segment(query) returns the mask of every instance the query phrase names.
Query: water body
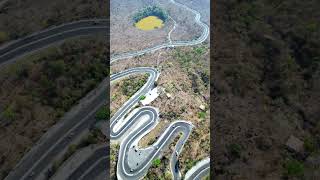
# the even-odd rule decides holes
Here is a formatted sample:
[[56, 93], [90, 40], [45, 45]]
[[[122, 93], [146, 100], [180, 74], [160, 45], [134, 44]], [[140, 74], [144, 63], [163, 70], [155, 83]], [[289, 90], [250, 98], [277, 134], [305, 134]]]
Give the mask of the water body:
[[164, 24], [163, 21], [156, 16], [150, 16], [146, 17], [142, 19], [136, 23], [135, 22], [135, 27], [142, 30], [147, 31], [156, 29], [161, 28], [165, 25]]

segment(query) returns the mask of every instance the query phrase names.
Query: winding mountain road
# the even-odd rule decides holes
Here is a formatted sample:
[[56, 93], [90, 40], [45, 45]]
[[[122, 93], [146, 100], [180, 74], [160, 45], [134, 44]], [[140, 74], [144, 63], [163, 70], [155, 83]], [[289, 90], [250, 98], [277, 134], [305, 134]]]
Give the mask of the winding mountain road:
[[99, 33], [105, 33], [109, 31], [108, 23], [109, 23], [107, 19], [89, 19], [87, 20], [82, 20], [74, 22], [64, 24], [57, 26], [52, 27], [48, 29], [38, 32], [32, 34], [26, 37], [7, 43], [0, 47], [0, 64], [16, 58], [35, 51], [46, 47], [51, 44], [59, 42], [69, 38], [87, 35], [91, 35]]
[[[148, 93], [153, 87], [154, 83], [160, 75], [155, 68], [142, 67], [130, 69], [111, 75], [111, 83], [115, 82], [115, 81], [133, 74], [142, 73], [147, 73], [149, 77], [145, 85], [128, 100], [114, 115], [110, 121], [110, 139], [112, 140], [121, 139], [117, 167], [117, 178], [123, 180], [134, 180], [141, 179], [147, 172], [155, 158], [159, 157], [165, 148], [180, 134], [181, 135], [175, 147], [175, 150], [172, 154], [170, 162], [170, 169], [174, 179], [181, 179], [181, 174], [178, 168], [178, 157], [192, 130], [193, 126], [190, 122], [182, 120], [175, 121], [169, 125], [157, 140], [157, 141], [147, 148], [139, 148], [138, 143], [140, 139], [151, 131], [158, 123], [159, 118], [157, 109], [150, 106], [141, 107], [132, 111], [126, 118], [124, 118], [130, 111], [139, 101], [139, 97]], [[153, 52], [161, 49], [170, 47], [189, 46], [200, 44], [206, 40], [209, 34], [209, 27], [201, 21], [201, 17], [200, 13], [184, 5], [173, 0], [169, 0], [172, 4], [182, 7], [195, 14], [195, 21], [203, 30], [201, 36], [196, 39], [188, 41], [171, 41], [171, 34], [176, 26], [176, 22], [174, 22], [174, 28], [169, 32], [168, 37], [169, 43], [166, 43], [138, 51], [119, 54], [111, 56], [111, 64], [123, 59], [131, 58]], [[187, 172], [188, 178], [199, 179], [207, 175], [210, 169], [210, 164], [206, 163], [204, 165], [195, 167]], [[102, 131], [107, 128], [108, 124], [105, 123]], [[210, 162], [209, 158], [206, 158], [206, 162]]]
[[[124, 119], [123, 118], [138, 101], [140, 96], [145, 94], [153, 88], [154, 83], [159, 75], [155, 68], [139, 67], [126, 70], [111, 76], [111, 83], [112, 83], [120, 79], [134, 74], [143, 73], [148, 73], [149, 77], [145, 85], [126, 102], [115, 114], [111, 119], [110, 128], [110, 136], [111, 140], [119, 139], [131, 128], [139, 122], [138, 120], [144, 116], [148, 117], [146, 122], [145, 122], [137, 128], [131, 129], [130, 133], [121, 142], [119, 153], [119, 159], [117, 169], [118, 178], [127, 179], [139, 179], [144, 176], [151, 165], [152, 160], [156, 157], [158, 157], [162, 150], [177, 136], [179, 132], [183, 132], [183, 136], [176, 147], [176, 149], [180, 151], [184, 143], [187, 139], [191, 131], [192, 125], [185, 121], [177, 121], [170, 125], [170, 126], [154, 144], [146, 149], [138, 149], [133, 147], [138, 147], [138, 142], [141, 138], [152, 130], [158, 123], [158, 111], [153, 107], [145, 107], [139, 108], [136, 112]], [[144, 154], [143, 161], [135, 162], [137, 165], [133, 168], [128, 164], [129, 158], [135, 156], [140, 156]], [[125, 123], [117, 129], [114, 127], [123, 120]], [[128, 155], [129, 151], [135, 148], [134, 154]]]
[[107, 174], [105, 170], [109, 168], [108, 158], [104, 155], [106, 155], [106, 149], [109, 147], [106, 145], [100, 145], [94, 144], [81, 149], [71, 156], [59, 169], [49, 180], [60, 180], [64, 179], [69, 180], [96, 180], [94, 179], [101, 180], [106, 179]]
[[[171, 41], [171, 37], [168, 43], [166, 43], [158, 45], [148, 48], [138, 51], [122, 53], [123, 54], [116, 54], [111, 56], [111, 58], [110, 62], [113, 63], [117, 61], [143, 55], [145, 54], [154, 52], [158, 50], [171, 47], [190, 46], [200, 44], [206, 40], [209, 34], [209, 29], [208, 25], [207, 25], [201, 21], [201, 14], [198, 12], [184, 5], [173, 0], [169, 0], [175, 5], [177, 5], [184, 8], [189, 11], [195, 14], [195, 21], [202, 29], [203, 30], [201, 35], [197, 38], [189, 41]], [[171, 34], [172, 30], [168, 33]]]
[[[75, 140], [95, 122], [95, 114], [99, 108], [106, 104], [107, 94], [107, 85], [108, 81], [106, 78], [99, 86], [99, 87], [91, 92], [84, 98], [84, 102], [81, 101], [72, 109], [53, 127], [48, 130], [38, 142], [20, 161], [5, 179], [8, 180], [41, 179], [45, 179], [45, 174], [53, 160], [67, 149], [71, 142]], [[47, 46], [72, 37], [95, 34], [101, 32], [106, 33], [108, 29], [107, 20], [103, 19], [94, 20], [84, 20], [65, 24], [58, 26], [36, 33], [30, 35], [24, 38], [11, 42], [0, 47], [0, 66], [20, 59], [16, 57], [21, 57]], [[109, 155], [105, 153], [107, 157]]]
[[[152, 160], [160, 156], [162, 152], [172, 141], [176, 137], [182, 133], [179, 140], [176, 145], [171, 159], [170, 166], [174, 179], [180, 179], [181, 175], [177, 167], [178, 157], [183, 147], [191, 132], [193, 125], [187, 121], [181, 120], [176, 121], [169, 125], [155, 143], [147, 148], [138, 148], [138, 141], [155, 127], [159, 120], [158, 109], [148, 106], [135, 109], [127, 118], [123, 119], [125, 116], [138, 101], [140, 96], [146, 93], [153, 88], [154, 83], [159, 76], [159, 72], [155, 69], [146, 67], [140, 67], [127, 70], [111, 76], [111, 81], [113, 82], [129, 75], [139, 73], [147, 73], [149, 76], [147, 83], [132, 97], [121, 107], [111, 119], [110, 128], [111, 132], [107, 131], [106, 125], [109, 126], [108, 122], [105, 122], [102, 128], [104, 134], [114, 140], [122, 138], [120, 146], [117, 170], [117, 175], [119, 179], [138, 179], [144, 176], [151, 165]], [[5, 179], [8, 180], [45, 179], [45, 173], [55, 158], [66, 150], [70, 143], [95, 122], [94, 115], [99, 108], [104, 105], [107, 98], [105, 80], [98, 88], [89, 94], [89, 100], [85, 103], [81, 102], [56, 125], [50, 129], [28, 153], [21, 160]], [[40, 49], [72, 37], [109, 32], [108, 20], [104, 19], [98, 19], [94, 20], [85, 20], [61, 25], [33, 34], [21, 39], [13, 41], [0, 47], [0, 65], [12, 62], [25, 55], [36, 51]], [[120, 60], [134, 57], [153, 52], [157, 50], [169, 47], [188, 46], [196, 45], [205, 41], [209, 34], [209, 27], [201, 21], [201, 17], [200, 13], [184, 5], [173, 0], [169, 0], [174, 4], [182, 7], [195, 14], [195, 21], [203, 30], [201, 36], [196, 39], [188, 41], [174, 41], [139, 51], [134, 52], [130, 52], [112, 56], [110, 62], [113, 63]], [[105, 156], [101, 147], [91, 156], [92, 163], [83, 162], [67, 179], [88, 179], [92, 178], [93, 174], [101, 174], [101, 171], [105, 171], [102, 164], [106, 162], [107, 152]], [[115, 126], [122, 121], [126, 122], [116, 130]], [[137, 123], [137, 119], [145, 119], [143, 124]], [[144, 160], [139, 154], [146, 155]], [[138, 163], [133, 166], [132, 162]]]
[[210, 171], [210, 159], [208, 158], [206, 158], [200, 161], [186, 173], [185, 178], [185, 180], [194, 180], [201, 179], [201, 178], [206, 176], [209, 175]]

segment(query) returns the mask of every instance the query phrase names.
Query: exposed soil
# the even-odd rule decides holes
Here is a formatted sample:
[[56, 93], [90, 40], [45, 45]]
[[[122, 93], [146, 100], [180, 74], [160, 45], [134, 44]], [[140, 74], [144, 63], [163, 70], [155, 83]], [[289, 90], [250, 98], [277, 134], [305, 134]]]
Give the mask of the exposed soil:
[[127, 101], [131, 98], [131, 96], [135, 93], [145, 84], [147, 79], [146, 75], [142, 74], [138, 74], [140, 75], [132, 75], [111, 84], [110, 92], [110, 96], [111, 104], [110, 102], [111, 118], [115, 112]]
[[171, 33], [172, 40], [189, 40], [193, 39], [197, 37], [201, 34], [201, 30], [199, 26], [195, 24], [194, 19], [194, 15], [188, 11], [178, 6], [173, 5], [167, 0], [154, 1], [154, 0], [135, 1], [131, 0], [127, 1], [122, 0], [120, 1], [111, 1], [111, 19], [110, 23], [111, 27], [111, 34], [110, 38], [111, 42], [111, 54], [132, 51], [141, 50], [145, 48], [150, 47], [161, 44], [168, 41], [167, 37], [168, 33], [173, 27], [174, 23], [170, 18], [166, 21], [163, 28], [150, 31], [146, 31], [140, 30], [134, 27], [133, 15], [138, 11], [148, 5], [156, 4], [158, 5], [168, 12], [169, 15], [176, 21], [178, 25], [175, 30]]
[[[190, 137], [184, 148], [180, 157], [180, 167], [183, 174], [194, 165], [198, 161], [208, 156], [210, 149], [209, 124], [210, 114], [209, 109], [210, 105], [209, 100], [209, 53], [208, 44], [209, 40], [207, 40], [205, 45], [196, 47], [180, 48], [168, 50], [161, 50], [142, 56], [134, 58], [122, 60], [113, 64], [111, 68], [113, 73], [119, 72], [126, 69], [136, 67], [158, 67], [161, 71], [157, 84], [161, 92], [159, 97], [149, 105], [159, 108], [160, 116], [160, 122], [154, 130], [153, 130], [139, 142], [140, 146], [145, 147], [155, 142], [157, 138], [171, 122], [182, 119], [192, 122], [195, 126]], [[111, 21], [111, 54], [139, 50], [166, 42], [168, 42], [167, 37], [168, 32], [172, 29], [174, 22], [169, 19], [163, 28], [151, 31], [143, 31], [139, 30], [133, 26], [133, 21], [131, 16], [137, 11], [147, 5], [156, 4], [168, 11], [169, 14], [178, 24], [175, 30], [171, 34], [172, 40], [192, 40], [199, 36], [202, 32], [199, 26], [195, 23], [193, 14], [182, 8], [173, 5], [167, 0], [153, 1], [155, 0], [133, 1], [111, 1]], [[198, 3], [187, 0], [179, 1], [203, 13], [203, 19], [207, 24], [209, 21], [209, 1], [204, 2], [200, 5], [193, 6]], [[166, 163], [162, 162], [161, 167], [155, 168], [151, 168], [146, 178], [152, 178], [155, 173], [159, 178], [169, 178], [168, 168]], [[171, 159], [172, 148], [169, 148], [162, 159]], [[115, 174], [116, 160], [111, 165], [111, 174]], [[205, 107], [204, 111], [199, 108], [201, 105]], [[111, 158], [118, 155], [111, 154]], [[121, 98], [121, 101], [125, 99]]]
[[[199, 160], [209, 156], [210, 147], [209, 126], [210, 113], [208, 109], [210, 108], [209, 99], [209, 76], [207, 76], [209, 73], [209, 54], [207, 46], [200, 46], [196, 47], [180, 48], [172, 50], [161, 50], [154, 53], [128, 60], [122, 60], [121, 62], [113, 64], [112, 68], [113, 72], [118, 72], [131, 67], [155, 67], [158, 59], [158, 63], [161, 73], [158, 82], [158, 88], [163, 90], [158, 98], [153, 102], [150, 105], [159, 109], [160, 115], [160, 122], [157, 127], [153, 130], [138, 143], [143, 147], [145, 147], [153, 143], [156, 139], [165, 129], [170, 123], [176, 120], [186, 120], [192, 122], [195, 127], [184, 148], [180, 157], [180, 166], [183, 174], [193, 165]], [[204, 111], [204, 117], [199, 117], [200, 112], [202, 112], [199, 105], [203, 105], [207, 108]], [[202, 48], [203, 50], [200, 54], [196, 54], [196, 48]], [[170, 159], [170, 153], [167, 153], [164, 158]], [[167, 93], [171, 94], [171, 98], [167, 97]], [[184, 57], [191, 61], [184, 61]], [[200, 78], [206, 76], [208, 78]], [[164, 171], [161, 175], [165, 175]]]

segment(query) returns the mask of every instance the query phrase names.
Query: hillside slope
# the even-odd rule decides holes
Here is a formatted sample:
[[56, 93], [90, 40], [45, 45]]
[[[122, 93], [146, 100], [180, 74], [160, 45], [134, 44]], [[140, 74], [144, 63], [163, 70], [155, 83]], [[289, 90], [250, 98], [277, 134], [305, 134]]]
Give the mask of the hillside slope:
[[[319, 179], [319, 162], [320, 124], [319, 120], [320, 106], [320, 71], [319, 67], [320, 53], [319, 49], [320, 45], [319, 26], [320, 13], [316, 10], [320, 5], [319, 1], [314, 0], [306, 1], [269, 1], [265, 0], [249, 1], [232, 0], [227, 2], [217, 1], [215, 21], [214, 43], [215, 45], [212, 60], [212, 91], [214, 95], [213, 106], [214, 110], [213, 117], [214, 148], [215, 172], [217, 179], [290, 179], [294, 178]], [[302, 150], [290, 150], [286, 144], [290, 136], [294, 136], [298, 144], [302, 144]]]

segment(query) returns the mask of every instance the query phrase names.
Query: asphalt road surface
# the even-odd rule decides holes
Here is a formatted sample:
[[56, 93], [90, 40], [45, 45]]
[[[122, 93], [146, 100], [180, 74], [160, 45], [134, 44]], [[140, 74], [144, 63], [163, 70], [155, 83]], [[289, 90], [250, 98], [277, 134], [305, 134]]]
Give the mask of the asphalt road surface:
[[[6, 178], [7, 180], [26, 179], [43, 179], [43, 173], [58, 154], [66, 150], [72, 140], [74, 139], [94, 123], [94, 115], [99, 108], [104, 105], [107, 98], [107, 93], [101, 89], [93, 95], [90, 102], [81, 107], [78, 111], [66, 120], [60, 122], [48, 131], [40, 140], [24, 157]], [[147, 152], [149, 159], [141, 162], [137, 167], [132, 167], [128, 164], [129, 158], [128, 153], [133, 146], [137, 147], [137, 143], [143, 136], [154, 128], [158, 121], [158, 113], [156, 109], [152, 107], [141, 107], [137, 112], [119, 131], [111, 131], [109, 136], [113, 139], [120, 137], [130, 128], [134, 128], [130, 135], [125, 137], [120, 145], [119, 160], [117, 168], [117, 175], [119, 179], [136, 179], [145, 175], [153, 159], [159, 156], [164, 148], [182, 131], [182, 134], [176, 146], [171, 159], [171, 170], [175, 179], [179, 179], [181, 175], [179, 171], [174, 168], [178, 162], [178, 156], [193, 127], [188, 121], [175, 121], [165, 130], [157, 141], [152, 146], [145, 149], [138, 149]], [[5, 63], [12, 62], [20, 57], [68, 38], [99, 33], [107, 33], [109, 29], [107, 20], [103, 19], [97, 20], [85, 20], [61, 25], [33, 34], [21, 39], [11, 42], [0, 47], [0, 65]], [[201, 36], [195, 40], [185, 41], [174, 41], [135, 52], [130, 52], [112, 56], [111, 63], [124, 59], [150, 53], [163, 48], [183, 46], [189, 46], [199, 44], [205, 41], [209, 33], [209, 27], [201, 21], [201, 15], [196, 11], [191, 9], [184, 5], [171, 0], [173, 4], [183, 7], [195, 14], [195, 22], [204, 29]], [[110, 124], [112, 129], [117, 122], [128, 113], [133, 104], [138, 102], [139, 96], [145, 94], [151, 89], [159, 74], [155, 69], [149, 68], [135, 68], [111, 76], [112, 81], [133, 73], [148, 73], [149, 77], [147, 82], [139, 92], [135, 95], [122, 107], [118, 111], [112, 119]], [[65, 179], [90, 179], [95, 175], [99, 175], [105, 171], [102, 165], [106, 163], [106, 156], [102, 150], [91, 158], [96, 159], [97, 163], [89, 163], [81, 164], [75, 174]], [[148, 120], [142, 125], [134, 127], [136, 118], [137, 120], [143, 116], [149, 116]], [[88, 169], [85, 171], [80, 169]]]
[[[95, 112], [101, 107], [106, 104], [107, 95], [106, 91], [108, 87], [104, 85], [108, 82], [105, 79], [103, 86], [98, 90], [93, 91], [89, 102], [83, 105], [77, 105], [80, 107], [78, 111], [60, 122], [49, 130], [39, 141], [23, 158], [5, 179], [9, 180], [26, 179], [34, 179], [39, 178], [39, 174], [43, 176], [43, 172], [48, 168], [48, 166], [57, 155], [65, 150], [75, 138], [90, 127], [95, 121]], [[104, 32], [108, 29], [106, 20], [102, 19], [98, 20], [86, 20], [74, 22], [51, 28], [31, 35], [25, 38], [14, 41], [4, 45], [5, 46], [0, 47], [0, 66], [14, 59], [35, 51], [39, 49], [65, 39], [78, 36], [94, 34], [98, 32]]]
[[53, 27], [40, 32], [34, 33], [24, 38], [13, 41], [6, 44], [0, 47], [0, 63], [3, 63], [21, 56], [35, 51], [53, 44], [64, 40], [68, 38], [87, 35], [91, 35], [99, 33], [105, 33], [109, 31], [108, 25], [108, 21], [105, 19], [96, 19], [92, 20], [82, 20], [65, 24], [58, 26]]
[[[188, 41], [171, 41], [171, 40], [167, 43], [162, 44], [152, 47], [144, 49], [139, 51], [122, 53], [123, 54], [116, 54], [111, 56], [111, 63], [124, 59], [131, 58], [153, 52], [161, 49], [173, 47], [187, 46], [191, 46], [195, 45], [200, 44], [206, 40], [209, 34], [209, 29], [208, 25], [207, 25], [201, 21], [201, 14], [198, 12], [184, 5], [173, 0], [169, 1], [176, 5], [182, 7], [196, 15], [195, 16], [195, 21], [202, 29], [202, 34], [196, 39]], [[168, 35], [171, 34], [171, 30]]]
[[209, 158], [205, 158], [199, 162], [186, 173], [185, 180], [200, 180], [200, 179], [205, 177], [205, 176], [209, 175], [210, 171], [210, 160]]
[[[130, 179], [140, 179], [146, 174], [154, 159], [160, 156], [164, 148], [168, 146], [178, 134], [183, 133], [176, 145], [175, 150], [172, 154], [170, 162], [170, 169], [174, 179], [181, 179], [181, 174], [179, 170], [178, 157], [192, 130], [193, 125], [186, 121], [181, 120], [173, 122], [162, 134], [153, 145], [144, 149], [139, 148], [138, 145], [139, 140], [153, 129], [158, 124], [158, 112], [156, 108], [148, 106], [137, 109], [125, 118], [124, 118], [138, 101], [140, 96], [145, 94], [154, 87], [153, 85], [159, 75], [155, 69], [145, 67], [141, 68], [135, 68], [129, 69], [111, 76], [111, 83], [121, 78], [137, 73], [147, 73], [149, 76], [147, 83], [124, 104], [115, 114], [111, 119], [110, 128], [110, 139], [118, 139], [122, 137], [118, 156], [117, 171], [117, 178], [125, 180]], [[134, 57], [153, 52], [163, 48], [183, 46], [190, 46], [199, 44], [205, 41], [209, 34], [209, 27], [201, 21], [201, 17], [200, 13], [184, 5], [173, 0], [169, 1], [176, 5], [182, 7], [195, 14], [195, 21], [203, 30], [201, 36], [196, 39], [188, 41], [171, 41], [170, 34], [175, 29], [176, 23], [172, 30], [168, 34], [169, 43], [166, 43], [138, 51], [119, 54], [111, 56], [111, 63], [114, 63], [120, 60]], [[211, 168], [206, 166], [204, 171], [202, 166], [196, 166], [191, 172], [189, 176], [196, 179], [201, 177], [208, 173]], [[138, 123], [143, 117], [149, 117], [141, 124]], [[115, 127], [117, 123], [121, 123], [120, 128], [116, 129]], [[144, 156], [144, 158], [139, 158], [139, 156]], [[133, 161], [135, 165], [131, 165]], [[125, 131], [131, 131], [128, 133]]]

